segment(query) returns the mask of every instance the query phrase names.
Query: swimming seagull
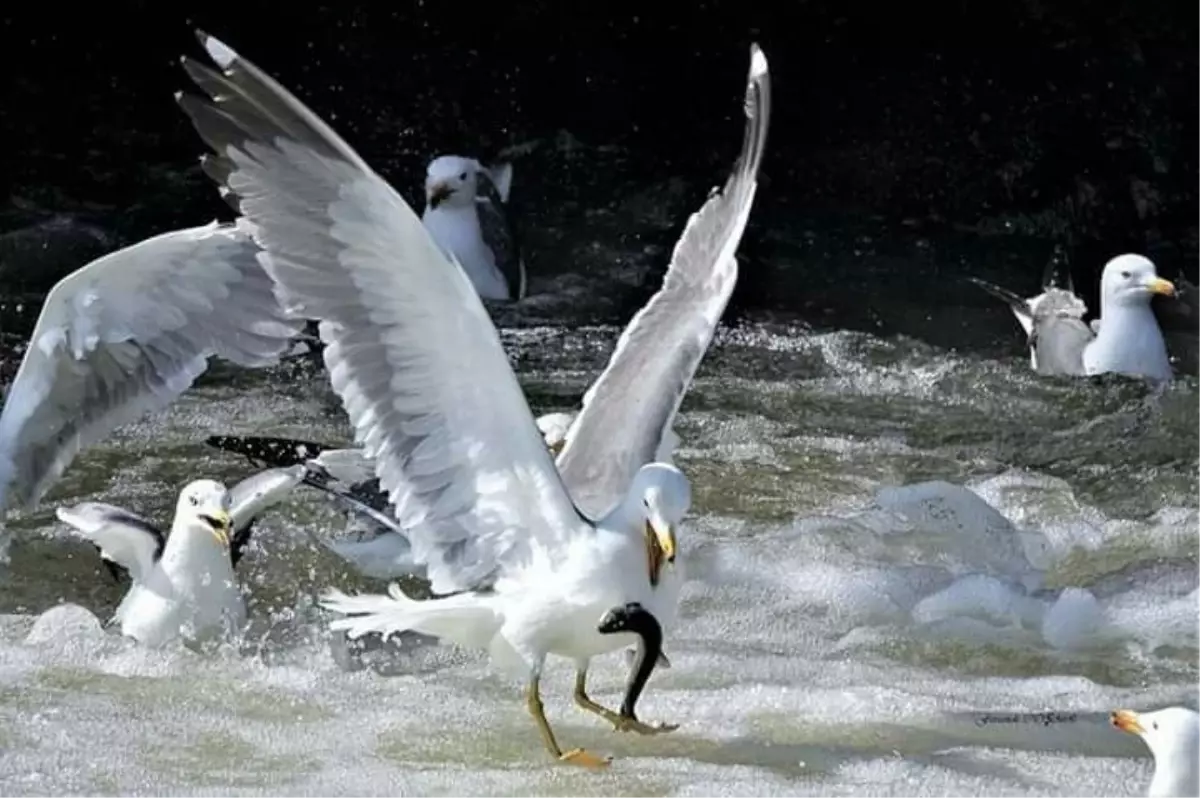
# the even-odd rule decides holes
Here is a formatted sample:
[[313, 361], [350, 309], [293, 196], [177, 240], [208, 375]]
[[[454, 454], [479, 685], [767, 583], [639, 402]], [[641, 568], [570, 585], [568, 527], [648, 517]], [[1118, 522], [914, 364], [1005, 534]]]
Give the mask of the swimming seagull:
[[111, 620], [120, 625], [122, 633], [149, 647], [158, 647], [179, 637], [197, 642], [218, 633], [234, 634], [245, 622], [246, 610], [233, 571], [230, 540], [234, 530], [245, 529], [277, 493], [278, 486], [256, 477], [239, 484], [231, 493], [219, 481], [199, 480], [188, 484], [180, 493], [169, 537], [143, 517], [106, 503], [88, 502], [56, 509], [57, 518], [100, 548], [103, 557], [127, 569], [133, 583]]
[[1189, 708], [1175, 706], [1152, 712], [1140, 713], [1130, 710], [1119, 710], [1111, 714], [1111, 722], [1114, 727], [1140, 737], [1151, 751], [1155, 764], [1154, 772], [1147, 795], [1151, 798], [1171, 796], [1197, 796], [1200, 792], [1200, 714]]
[[[236, 569], [245, 552], [256, 524], [263, 512], [286, 499], [294, 488], [307, 477], [307, 469], [299, 467], [267, 469], [243, 480], [230, 489], [231, 505], [231, 521], [229, 546], [231, 566]], [[121, 563], [102, 554], [102, 563], [118, 583], [130, 578], [128, 569]], [[100, 507], [127, 515], [125, 511], [97, 503], [89, 503], [94, 507]]]
[[422, 220], [429, 233], [446, 254], [458, 261], [470, 278], [482, 298], [492, 300], [519, 300], [524, 298], [526, 290], [526, 274], [517, 239], [515, 221], [507, 208], [513, 173], [512, 164], [506, 163], [487, 168], [474, 158], [443, 154], [428, 164], [425, 186], [426, 205]]
[[[415, 602], [393, 584], [387, 597], [326, 594], [324, 606], [351, 616], [332, 625], [356, 633], [414, 630], [490, 652], [493, 661], [527, 676], [527, 705], [550, 752], [562, 761], [597, 767], [608, 762], [579, 748], [563, 752], [545, 718], [538, 685], [547, 654], [576, 661], [578, 701], [590, 658], [635, 643], [631, 633], [601, 635], [595, 624], [609, 608], [636, 602], [660, 620], [674, 621], [679, 599], [675, 528], [690, 507], [690, 483], [674, 466], [645, 462], [656, 451], [716, 325], [736, 276], [735, 253], [749, 213], [766, 134], [769, 94], [766, 58], [753, 45], [746, 97], [747, 126], [742, 155], [723, 192], [711, 197], [685, 228], [660, 293], [639, 313], [568, 437], [562, 457], [591, 440], [610, 462], [597, 471], [565, 461], [562, 478], [543, 443], [495, 329], [463, 270], [450, 264], [402, 198], [324, 123], [276, 82], [222, 43], [202, 33], [199, 38], [221, 75], [185, 56], [183, 66], [213, 102], [180, 94], [179, 102], [218, 156], [205, 161], [205, 172], [239, 195], [280, 297], [295, 316], [318, 318], [330, 379], [414, 549], [438, 598]], [[590, 506], [611, 506], [603, 515], [586, 515], [563, 486], [568, 473], [587, 473], [604, 482], [588, 488]], [[593, 704], [588, 708], [624, 729], [651, 734], [663, 731]], [[600, 417], [621, 422], [602, 431], [594, 427]], [[652, 341], [654, 354], [639, 349]]]
[[1089, 325], [1082, 320], [1087, 307], [1069, 286], [1062, 288], [1044, 283], [1044, 293], [1026, 300], [1006, 289], [974, 277], [968, 279], [1007, 302], [1027, 335], [1033, 370], [1042, 375], [1093, 375], [1111, 372], [1160, 381], [1172, 379], [1172, 372], [1163, 336], [1150, 306], [1153, 295], [1174, 295], [1173, 283], [1157, 276], [1154, 264], [1142, 255], [1124, 254], [1110, 260], [1102, 272], [1100, 317]]
[[48, 294], [17, 373], [8, 390], [0, 417], [0, 560], [7, 560], [8, 537], [3, 530], [4, 509], [14, 500], [30, 507], [40, 501], [80, 451], [104, 439], [113, 429], [166, 406], [191, 386], [213, 355], [243, 366], [260, 367], [275, 363], [303, 323], [285, 318], [273, 295], [271, 281], [257, 261], [258, 247], [249, 236], [247, 221], [231, 224], [213, 224], [165, 233], [96, 259], [58, 282]]

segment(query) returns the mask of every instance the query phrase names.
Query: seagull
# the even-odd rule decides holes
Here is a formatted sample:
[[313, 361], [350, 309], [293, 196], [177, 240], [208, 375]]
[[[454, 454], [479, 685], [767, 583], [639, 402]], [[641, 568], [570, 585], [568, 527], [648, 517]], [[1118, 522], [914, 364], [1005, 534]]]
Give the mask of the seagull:
[[[293, 489], [305, 479], [307, 472], [303, 467], [267, 469], [243, 480], [230, 489], [231, 504], [230, 551], [231, 566], [236, 569], [246, 550], [257, 521], [264, 511], [286, 499]], [[128, 569], [121, 563], [104, 556], [101, 549], [103, 564], [116, 582], [121, 583], [131, 578]], [[128, 515], [126, 511], [98, 503], [90, 503], [90, 506], [123, 515]]]
[[249, 235], [247, 221], [232, 224], [212, 224], [165, 233], [96, 259], [58, 282], [48, 294], [14, 380], [9, 386], [0, 415], [0, 560], [7, 561], [8, 538], [3, 529], [4, 510], [13, 501], [32, 507], [39, 502], [81, 450], [104, 439], [114, 429], [166, 406], [190, 387], [213, 355], [245, 367], [261, 367], [275, 364], [303, 323], [285, 317], [273, 295], [271, 281], [257, 261], [259, 249]]
[[465, 270], [482, 298], [490, 300], [521, 300], [526, 294], [526, 273], [516, 234], [515, 221], [506, 208], [512, 180], [513, 166], [507, 162], [487, 169], [475, 158], [443, 154], [429, 163], [425, 184], [426, 206], [421, 220], [436, 243]]
[[133, 583], [111, 620], [120, 625], [121, 633], [148, 647], [159, 647], [178, 638], [198, 642], [220, 633], [235, 634], [245, 622], [246, 611], [233, 570], [232, 539], [235, 530], [246, 529], [279, 492], [279, 475], [273, 473], [271, 481], [252, 477], [228, 492], [222, 483], [205, 479], [192, 482], [181, 491], [169, 537], [141, 516], [105, 503], [89, 502], [56, 509], [57, 517], [81, 536], [99, 547], [103, 557], [127, 570]]
[[[737, 280], [735, 254], [752, 204], [767, 128], [770, 92], [766, 57], [752, 45], [743, 151], [725, 187], [692, 216], [676, 248], [662, 288], [621, 337], [610, 366], [593, 387], [560, 455], [561, 476], [544, 444], [492, 323], [465, 272], [447, 259], [403, 199], [319, 118], [257, 67], [217, 40], [199, 32], [199, 39], [221, 73], [184, 56], [183, 67], [212, 101], [180, 93], [177, 100], [216, 155], [205, 160], [204, 171], [240, 198], [240, 209], [252, 222], [278, 295], [293, 315], [318, 319], [331, 382], [411, 544], [437, 598], [415, 601], [393, 584], [387, 596], [348, 596], [332, 589], [322, 604], [346, 616], [331, 625], [352, 633], [418, 631], [467, 647], [488, 650], [494, 663], [526, 678], [526, 702], [548, 751], [560, 761], [601, 768], [610, 761], [578, 748], [563, 751], [545, 718], [539, 683], [548, 654], [576, 662], [576, 702], [624, 729], [652, 735], [670, 728], [635, 722], [590, 701], [583, 687], [590, 658], [636, 643], [632, 633], [600, 634], [597, 620], [612, 607], [636, 602], [667, 627], [676, 617], [682, 580], [676, 560], [676, 527], [690, 508], [690, 483], [675, 466], [648, 461], [659, 447]], [[564, 485], [582, 473], [597, 484], [580, 485], [580, 502]]]
[[1175, 706], [1152, 712], [1140, 713], [1130, 710], [1119, 710], [1111, 714], [1111, 724], [1120, 730], [1140, 736], [1150, 750], [1155, 762], [1154, 772], [1147, 795], [1151, 798], [1164, 798], [1168, 796], [1197, 796], [1200, 792], [1200, 714], [1189, 708]]
[[1155, 295], [1172, 296], [1176, 291], [1172, 283], [1157, 276], [1154, 264], [1142, 255], [1124, 254], [1109, 260], [1102, 273], [1100, 318], [1089, 325], [1082, 320], [1087, 308], [1070, 286], [1059, 288], [1044, 281], [1044, 293], [1025, 300], [1007, 289], [973, 277], [966, 278], [1007, 302], [1027, 335], [1033, 369], [1040, 375], [1094, 375], [1111, 372], [1158, 381], [1171, 380], [1172, 372], [1162, 332], [1151, 309], [1150, 300]]

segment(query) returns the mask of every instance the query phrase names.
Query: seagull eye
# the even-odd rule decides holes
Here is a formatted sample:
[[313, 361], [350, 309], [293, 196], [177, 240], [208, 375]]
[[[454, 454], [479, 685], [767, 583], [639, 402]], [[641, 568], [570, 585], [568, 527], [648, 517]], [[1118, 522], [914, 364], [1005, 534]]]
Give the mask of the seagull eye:
[[459, 176], [461, 180], [466, 181], [468, 177], [468, 173], [464, 171]]
[[1131, 277], [1131, 273], [1128, 271], [1123, 271], [1122, 270], [1121, 275], [1124, 279], [1128, 279]]
[[1154, 730], [1158, 730], [1158, 724], [1155, 720], [1155, 722], [1152, 722], [1152, 727]]
[[649, 509], [650, 506], [648, 498], [643, 498], [643, 504], [645, 508]]

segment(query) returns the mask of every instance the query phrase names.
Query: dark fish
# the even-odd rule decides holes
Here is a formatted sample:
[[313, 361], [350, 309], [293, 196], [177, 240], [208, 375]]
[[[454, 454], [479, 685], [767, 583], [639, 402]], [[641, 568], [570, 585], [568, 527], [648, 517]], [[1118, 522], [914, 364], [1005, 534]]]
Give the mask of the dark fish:
[[624, 632], [631, 632], [638, 635], [640, 639], [626, 687], [626, 692], [619, 710], [620, 716], [636, 722], [635, 706], [650, 676], [662, 656], [663, 636], [661, 626], [657, 619], [639, 603], [634, 602], [609, 610], [602, 618], [597, 628], [601, 634], [614, 634]]

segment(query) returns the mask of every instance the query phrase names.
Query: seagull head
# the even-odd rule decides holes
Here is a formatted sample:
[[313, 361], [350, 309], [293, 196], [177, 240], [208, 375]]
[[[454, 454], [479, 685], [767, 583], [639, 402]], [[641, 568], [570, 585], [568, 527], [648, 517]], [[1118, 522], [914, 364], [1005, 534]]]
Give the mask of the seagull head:
[[1155, 771], [1148, 795], [1195, 795], [1200, 767], [1200, 714], [1188, 708], [1176, 706], [1150, 712], [1141, 713], [1125, 709], [1111, 713], [1111, 724], [1120, 730], [1139, 736], [1146, 743], [1155, 761]]
[[1103, 270], [1101, 281], [1102, 302], [1107, 305], [1132, 305], [1145, 304], [1156, 294], [1171, 296], [1176, 292], [1173, 283], [1157, 276], [1154, 263], [1143, 256], [1135, 254], [1124, 254], [1110, 260]]
[[636, 502], [642, 521], [649, 563], [649, 576], [652, 585], [657, 585], [663, 563], [673, 563], [677, 553], [675, 529], [691, 506], [690, 482], [676, 467], [662, 463], [650, 463], [641, 467], [635, 477], [631, 490], [631, 499]]
[[470, 206], [475, 200], [477, 189], [477, 175], [482, 168], [477, 160], [460, 156], [444, 155], [436, 158], [429, 164], [425, 183], [426, 201], [429, 209], [436, 209], [443, 206], [452, 207]]
[[177, 517], [187, 520], [192, 528], [198, 527], [207, 530], [222, 546], [229, 547], [232, 521], [230, 513], [231, 501], [230, 494], [221, 483], [211, 480], [198, 480], [187, 485], [181, 493], [176, 510]]

